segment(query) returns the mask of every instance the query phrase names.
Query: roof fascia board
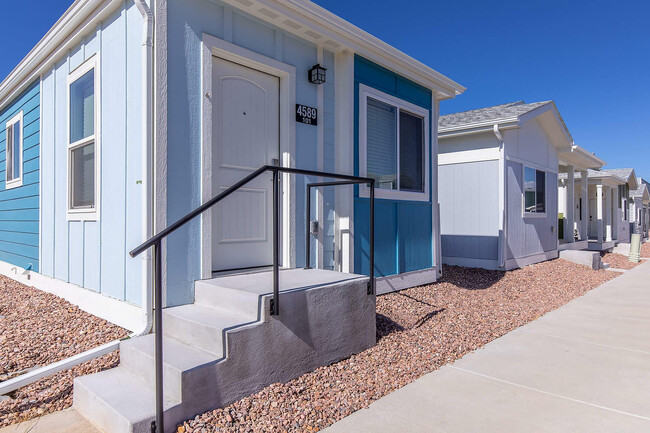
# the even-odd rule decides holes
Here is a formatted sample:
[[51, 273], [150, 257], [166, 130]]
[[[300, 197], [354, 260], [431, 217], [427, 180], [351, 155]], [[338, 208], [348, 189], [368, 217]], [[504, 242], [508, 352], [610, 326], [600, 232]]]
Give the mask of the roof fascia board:
[[554, 102], [550, 101], [549, 103], [536, 108], [524, 114], [519, 117], [521, 123], [525, 123], [532, 118], [539, 116], [548, 111], [552, 109], [555, 118], [567, 140], [570, 144], [570, 146], [573, 146], [573, 139], [555, 104]]
[[38, 43], [14, 69], [0, 85], [0, 110], [5, 108], [7, 104], [11, 101], [60, 57], [62, 52], [66, 51], [82, 39], [89, 28], [94, 28], [98, 23], [123, 4], [123, 0], [76, 0]]
[[[603, 160], [594, 154], [581, 147], [577, 145], [573, 145], [572, 152], [582, 155], [583, 159], [591, 161], [597, 168], [603, 167], [602, 166], [606, 165], [606, 161]], [[591, 166], [587, 168], [595, 168]]]
[[[248, 3], [252, 4], [257, 3], [283, 17], [296, 21], [304, 27], [314, 30], [341, 45], [338, 49], [328, 46], [326, 48], [335, 52], [342, 51], [346, 48], [414, 81], [422, 86], [436, 91], [437, 99], [445, 99], [452, 98], [464, 92], [466, 88], [420, 62], [319, 6], [313, 3], [303, 0], [286, 0], [281, 3], [275, 0], [255, 0], [251, 1], [221, 0], [236, 8], [274, 25], [279, 25], [257, 9], [245, 7]], [[281, 26], [285, 30], [303, 38], [306, 36], [293, 29]]]
[[457, 135], [471, 134], [477, 132], [482, 132], [485, 130], [493, 130], [494, 125], [498, 125], [500, 129], [510, 129], [519, 128], [518, 120], [515, 116], [510, 118], [498, 119], [490, 121], [480, 122], [469, 124], [450, 127], [439, 127], [439, 135], [449, 136], [453, 133], [458, 132]]

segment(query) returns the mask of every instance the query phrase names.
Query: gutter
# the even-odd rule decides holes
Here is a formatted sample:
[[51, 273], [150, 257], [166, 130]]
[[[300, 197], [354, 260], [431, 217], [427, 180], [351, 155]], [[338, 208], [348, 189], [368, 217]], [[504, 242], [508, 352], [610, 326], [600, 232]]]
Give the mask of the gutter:
[[[142, 171], [143, 179], [142, 222], [143, 240], [147, 240], [150, 236], [152, 224], [152, 191], [151, 170], [153, 111], [153, 20], [153, 15], [145, 0], [135, 0], [135, 4], [143, 18], [143, 34], [142, 53], [143, 57], [142, 76], [142, 99], [143, 105], [142, 119], [143, 125], [142, 140], [143, 152]], [[148, 251], [143, 255], [142, 264], [142, 308], [145, 319], [143, 329], [121, 340], [116, 340], [73, 356], [37, 369], [9, 380], [0, 383], [0, 395], [4, 395], [35, 382], [43, 378], [107, 354], [118, 349], [121, 341], [148, 334], [152, 327], [152, 292], [150, 288], [152, 271], [151, 266], [151, 256]]]
[[[153, 14], [145, 0], [135, 0], [135, 4], [143, 19], [142, 64], [142, 175], [143, 196], [142, 201], [142, 238], [143, 242], [151, 237], [153, 221], [152, 167], [153, 119], [153, 33], [154, 29]], [[152, 292], [151, 288], [152, 276], [152, 266], [151, 253], [148, 249], [142, 256], [142, 305], [145, 324], [139, 335], [144, 335], [150, 332], [152, 325]]]

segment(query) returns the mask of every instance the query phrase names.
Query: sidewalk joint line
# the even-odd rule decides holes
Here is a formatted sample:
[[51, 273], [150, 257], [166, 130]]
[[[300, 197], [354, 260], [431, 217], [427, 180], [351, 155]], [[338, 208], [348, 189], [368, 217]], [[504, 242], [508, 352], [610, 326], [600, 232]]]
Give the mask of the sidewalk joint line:
[[461, 371], [496, 381], [543, 394], [574, 402], [609, 411], [633, 417], [639, 419], [650, 421], [650, 418], [632, 413], [619, 410], [573, 398], [527, 386], [494, 377], [451, 365], [448, 367]]
[[613, 346], [605, 344], [592, 342], [587, 341], [574, 338], [560, 336], [549, 334], [539, 332], [520, 329], [520, 332], [537, 335], [558, 339], [586, 344], [590, 345], [603, 347], [612, 349], [628, 351], [641, 354], [650, 355], [650, 352], [637, 349], [633, 349], [619, 346]]

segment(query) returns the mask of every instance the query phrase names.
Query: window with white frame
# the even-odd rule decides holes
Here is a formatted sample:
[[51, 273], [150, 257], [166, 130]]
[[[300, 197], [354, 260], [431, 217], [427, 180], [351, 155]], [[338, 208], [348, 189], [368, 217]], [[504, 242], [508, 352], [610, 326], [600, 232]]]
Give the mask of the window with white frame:
[[5, 173], [6, 189], [14, 188], [22, 185], [23, 173], [23, 114], [22, 111], [6, 122], [6, 126]]
[[524, 169], [524, 214], [544, 214], [546, 209], [545, 203], [546, 199], [546, 172], [544, 171], [525, 166]]
[[[429, 158], [428, 154], [429, 138], [429, 114], [428, 110], [366, 86], [360, 85], [360, 175], [376, 179], [376, 194], [378, 198], [386, 198], [410, 200], [428, 200], [428, 190]], [[361, 195], [367, 195], [367, 187], [361, 187]]]
[[93, 57], [70, 74], [68, 78], [68, 109], [69, 123], [68, 152], [68, 213], [75, 218], [94, 219], [97, 215], [98, 193], [98, 136], [97, 132], [98, 106], [98, 66], [97, 58]]

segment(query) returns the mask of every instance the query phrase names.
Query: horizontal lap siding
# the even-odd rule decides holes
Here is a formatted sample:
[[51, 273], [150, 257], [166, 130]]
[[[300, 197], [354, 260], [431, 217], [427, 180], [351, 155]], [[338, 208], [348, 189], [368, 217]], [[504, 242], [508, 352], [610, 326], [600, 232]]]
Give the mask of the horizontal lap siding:
[[[433, 265], [432, 207], [430, 202], [417, 202], [398, 200], [383, 200], [377, 199], [375, 212], [375, 273], [380, 277], [429, 268]], [[359, 85], [364, 84], [429, 110], [430, 122], [435, 120], [431, 110], [432, 96], [430, 91], [366, 59], [355, 55], [355, 173], [359, 174]], [[355, 188], [354, 211], [355, 272], [365, 274], [369, 273], [369, 229], [368, 225], [369, 209], [369, 200], [358, 196], [358, 187]], [[430, 191], [438, 186], [429, 181]], [[431, 150], [432, 136], [429, 141]]]
[[557, 199], [558, 190], [557, 185], [557, 174], [547, 172], [546, 181], [546, 216], [541, 218], [527, 218], [522, 216], [523, 197], [522, 164], [508, 160], [507, 165], [507, 178], [508, 218], [507, 227], [508, 259], [521, 258], [550, 251], [557, 250]]
[[[39, 172], [40, 164], [40, 83], [36, 82], [7, 106], [0, 114], [0, 260], [18, 266], [25, 268], [32, 264], [33, 271], [39, 271], [39, 214], [40, 176]], [[6, 123], [22, 110], [23, 120], [22, 186], [6, 190]]]
[[[133, 1], [127, 0], [119, 9], [82, 38], [82, 42], [57, 61], [55, 65], [43, 78], [43, 134], [42, 261], [42, 274], [80, 286], [113, 298], [136, 304], [141, 303], [141, 258], [129, 258], [128, 251], [142, 242], [141, 225], [141, 202], [142, 198], [141, 155], [142, 148], [141, 131], [141, 52], [142, 18]], [[99, 221], [67, 220], [68, 167], [67, 78], [71, 72], [93, 56], [100, 56], [100, 170]]]
[[444, 165], [439, 166], [439, 195], [441, 220], [442, 256], [447, 257], [473, 259], [496, 260], [498, 256], [499, 230], [499, 162], [495, 160]]

